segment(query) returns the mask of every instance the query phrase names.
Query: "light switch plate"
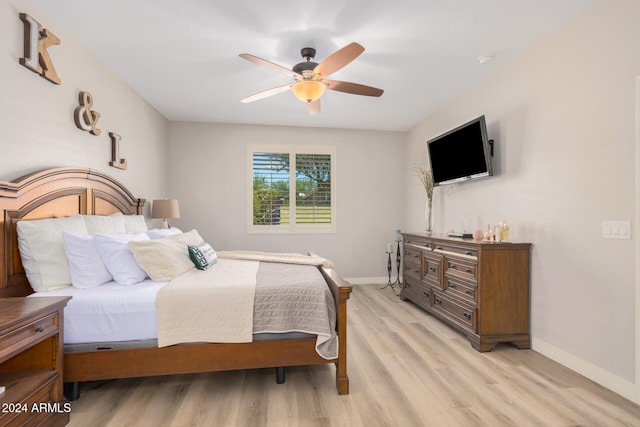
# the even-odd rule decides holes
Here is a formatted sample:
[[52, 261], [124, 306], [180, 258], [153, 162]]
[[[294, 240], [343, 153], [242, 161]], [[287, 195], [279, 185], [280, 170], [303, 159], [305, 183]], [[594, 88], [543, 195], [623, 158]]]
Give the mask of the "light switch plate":
[[619, 220], [602, 220], [602, 237], [612, 239], [631, 239], [631, 221]]

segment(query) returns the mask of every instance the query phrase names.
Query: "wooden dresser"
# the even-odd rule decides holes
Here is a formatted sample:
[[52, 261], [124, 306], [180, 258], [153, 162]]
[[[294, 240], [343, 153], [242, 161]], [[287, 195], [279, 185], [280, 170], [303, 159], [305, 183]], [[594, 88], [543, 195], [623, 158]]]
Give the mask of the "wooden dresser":
[[41, 425], [46, 426], [64, 426], [69, 422], [70, 404], [64, 401], [62, 377], [63, 337], [63, 310], [70, 297], [34, 297], [32, 298], [0, 298], [0, 386], [4, 386], [5, 390], [0, 396], [0, 425], [5, 426]]
[[403, 288], [400, 297], [411, 301], [465, 334], [477, 351], [491, 351], [498, 342], [509, 342], [521, 349], [530, 349], [529, 313], [530, 243], [488, 242], [415, 233], [403, 233]]

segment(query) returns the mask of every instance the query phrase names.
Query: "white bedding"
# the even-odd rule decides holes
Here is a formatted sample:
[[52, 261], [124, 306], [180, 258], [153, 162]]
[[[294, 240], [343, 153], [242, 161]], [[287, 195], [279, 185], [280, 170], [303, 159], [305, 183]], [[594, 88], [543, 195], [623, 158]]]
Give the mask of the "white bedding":
[[[255, 290], [255, 308], [253, 314], [253, 334], [300, 332], [317, 336], [316, 349], [319, 355], [327, 359], [337, 358], [337, 337], [335, 333], [336, 312], [333, 297], [319, 270], [312, 266], [261, 262], [258, 271], [257, 286]], [[72, 296], [65, 309], [64, 330], [64, 344], [106, 343], [132, 341], [153, 340], [158, 339], [157, 294], [168, 282], [154, 282], [148, 279], [135, 285], [124, 286], [111, 281], [95, 288], [83, 289], [72, 287], [46, 292], [33, 293], [29, 297]], [[241, 262], [250, 263], [255, 261], [223, 260], [229, 263]], [[213, 265], [220, 267], [223, 263]], [[205, 273], [195, 269], [194, 272]]]
[[[156, 307], [155, 302], [158, 291], [166, 282], [154, 282], [148, 279], [133, 286], [124, 286], [114, 282], [109, 282], [98, 287], [89, 289], [79, 289], [72, 286], [48, 292], [36, 292], [29, 297], [67, 296], [72, 297], [65, 308], [65, 318], [74, 320], [64, 322], [64, 344], [157, 339]], [[99, 299], [94, 296], [100, 295]]]

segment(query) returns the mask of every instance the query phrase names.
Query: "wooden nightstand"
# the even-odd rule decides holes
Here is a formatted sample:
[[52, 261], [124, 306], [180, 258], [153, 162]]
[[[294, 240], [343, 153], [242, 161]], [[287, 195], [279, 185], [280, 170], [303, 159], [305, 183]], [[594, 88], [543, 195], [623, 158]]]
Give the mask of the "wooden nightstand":
[[0, 394], [0, 425], [5, 426], [39, 425], [54, 426], [65, 426], [69, 421], [71, 405], [63, 397], [62, 369], [63, 365], [63, 310], [70, 297], [36, 297], [32, 298], [0, 298], [0, 386], [5, 386], [5, 391]]

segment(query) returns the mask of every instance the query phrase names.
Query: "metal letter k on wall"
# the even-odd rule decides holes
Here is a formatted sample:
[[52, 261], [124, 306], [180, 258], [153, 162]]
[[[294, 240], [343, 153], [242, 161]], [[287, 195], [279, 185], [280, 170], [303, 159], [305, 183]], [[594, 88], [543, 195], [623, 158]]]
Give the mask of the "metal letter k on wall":
[[38, 22], [28, 15], [24, 13], [20, 13], [20, 18], [24, 23], [24, 57], [19, 59], [20, 64], [45, 78], [55, 84], [61, 84], [60, 78], [56, 72], [47, 50], [51, 46], [60, 44], [60, 39], [48, 30], [43, 28]]

